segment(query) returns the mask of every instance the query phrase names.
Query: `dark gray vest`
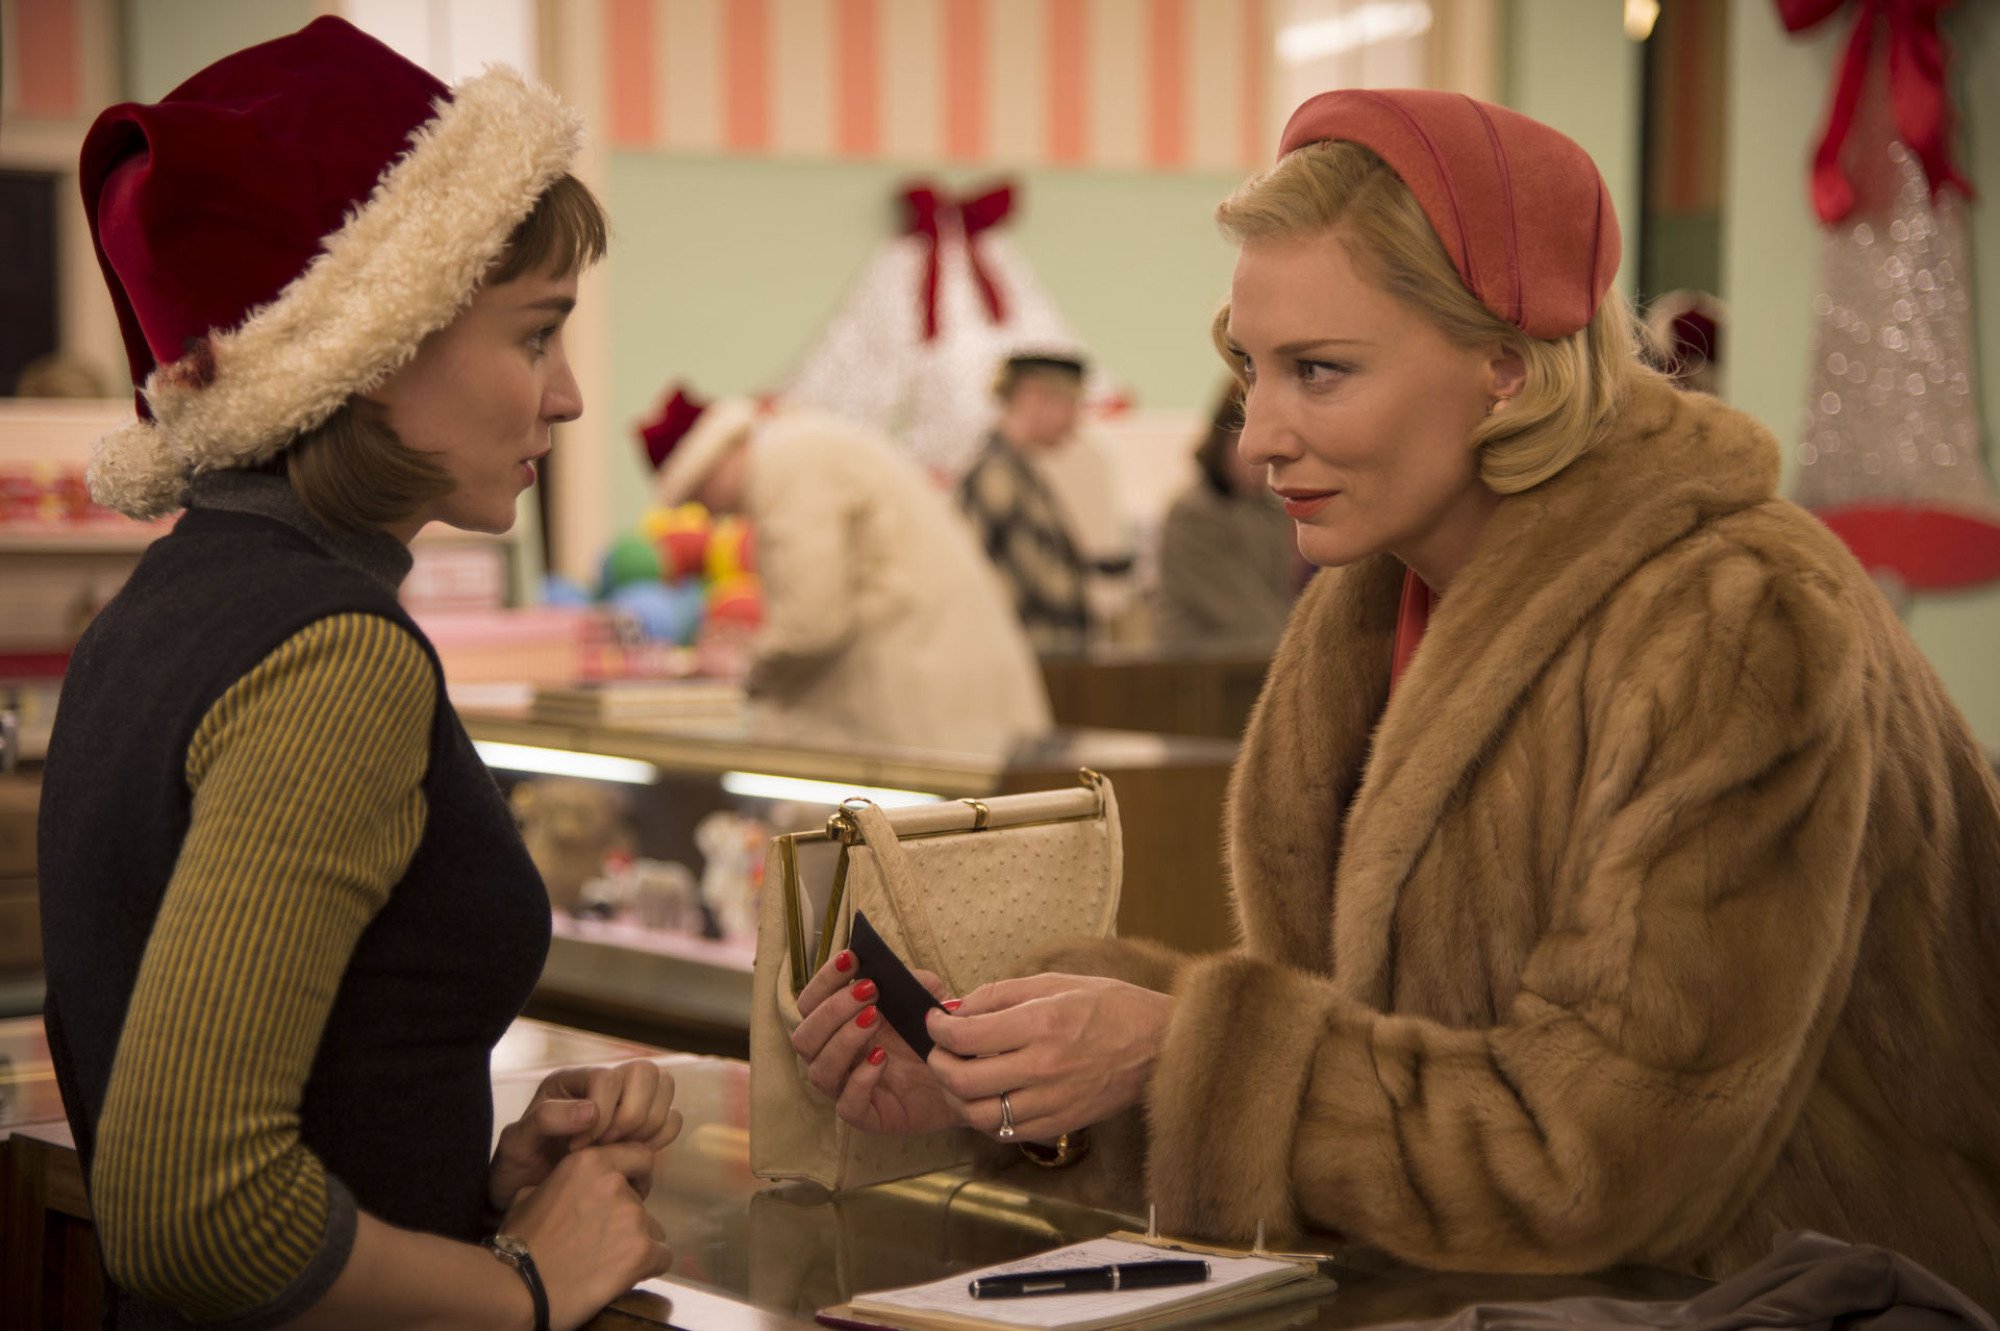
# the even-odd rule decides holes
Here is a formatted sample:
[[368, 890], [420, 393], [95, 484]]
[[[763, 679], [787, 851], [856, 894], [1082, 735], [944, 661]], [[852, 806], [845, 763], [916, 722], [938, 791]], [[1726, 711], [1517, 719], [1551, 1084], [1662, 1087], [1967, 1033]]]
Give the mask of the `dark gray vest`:
[[[83, 635], [66, 675], [44, 778], [39, 839], [49, 1038], [68, 1114], [87, 1169], [120, 1032], [143, 952], [190, 820], [184, 757], [201, 718], [228, 688], [300, 628], [329, 615], [365, 611], [395, 621], [435, 654], [388, 588], [285, 522], [253, 513], [196, 508], [146, 552], [130, 582]], [[344, 974], [303, 1096], [301, 1130], [304, 1142], [353, 1193], [360, 1208], [394, 1225], [469, 1239], [480, 1233], [491, 1136], [490, 1050], [525, 1003], [540, 972], [551, 932], [548, 900], [502, 797], [444, 696], [440, 670], [422, 840], [405, 875], [362, 936]], [[189, 1038], [228, 1039], [229, 1032], [190, 1032]]]

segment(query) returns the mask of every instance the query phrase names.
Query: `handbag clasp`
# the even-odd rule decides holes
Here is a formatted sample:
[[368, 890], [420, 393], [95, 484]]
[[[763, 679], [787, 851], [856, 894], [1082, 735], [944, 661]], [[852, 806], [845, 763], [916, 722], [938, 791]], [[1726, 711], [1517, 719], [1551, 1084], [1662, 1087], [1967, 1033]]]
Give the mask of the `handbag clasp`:
[[855, 811], [862, 807], [872, 806], [873, 801], [860, 797], [849, 797], [830, 815], [826, 827], [828, 837], [839, 842], [844, 847], [852, 847], [862, 839]]

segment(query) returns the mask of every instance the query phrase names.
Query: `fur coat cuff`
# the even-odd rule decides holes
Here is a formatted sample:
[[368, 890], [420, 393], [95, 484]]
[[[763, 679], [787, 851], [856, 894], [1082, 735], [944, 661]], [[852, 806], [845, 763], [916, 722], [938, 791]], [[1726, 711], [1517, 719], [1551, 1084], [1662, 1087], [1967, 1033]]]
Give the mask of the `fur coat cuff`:
[[1070, 939], [1035, 954], [1025, 972], [1097, 976], [1114, 979], [1162, 993], [1174, 992], [1179, 975], [1192, 958], [1160, 943], [1142, 938]]
[[1253, 1238], [1260, 1220], [1272, 1242], [1297, 1235], [1300, 1226], [1293, 1196], [1293, 1141], [1301, 1102], [1319, 1050], [1343, 1002], [1322, 979], [1234, 952], [1192, 961], [1180, 976], [1174, 1015], [1152, 1079], [1149, 1100], [1149, 1188], [1163, 1229], [1178, 1236], [1237, 1242]]

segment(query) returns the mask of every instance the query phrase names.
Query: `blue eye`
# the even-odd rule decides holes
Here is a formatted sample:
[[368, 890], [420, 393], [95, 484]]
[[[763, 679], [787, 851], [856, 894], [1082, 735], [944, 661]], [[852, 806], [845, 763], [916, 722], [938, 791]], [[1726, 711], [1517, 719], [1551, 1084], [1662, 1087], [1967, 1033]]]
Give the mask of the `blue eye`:
[[554, 324], [546, 327], [539, 329], [528, 337], [527, 344], [531, 351], [538, 355], [545, 352], [550, 341], [555, 335], [558, 330]]
[[1298, 361], [1296, 365], [1296, 373], [1301, 382], [1309, 386], [1326, 386], [1349, 373], [1351, 367], [1338, 363], [1315, 361]]

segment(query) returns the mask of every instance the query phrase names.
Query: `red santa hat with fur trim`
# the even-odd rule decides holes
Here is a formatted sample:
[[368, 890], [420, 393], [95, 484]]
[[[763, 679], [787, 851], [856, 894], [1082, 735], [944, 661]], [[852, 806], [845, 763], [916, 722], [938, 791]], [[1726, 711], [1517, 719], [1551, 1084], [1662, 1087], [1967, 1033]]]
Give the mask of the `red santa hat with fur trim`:
[[79, 179], [99, 261], [111, 291], [138, 391], [138, 421], [98, 442], [88, 476], [96, 500], [135, 517], [156, 517], [182, 505], [191, 474], [261, 464], [409, 361], [426, 335], [448, 324], [475, 295], [489, 267], [548, 186], [567, 171], [581, 143], [581, 119], [552, 93], [499, 66], [452, 88], [341, 19], [327, 17], [288, 36], [232, 54], [194, 75], [157, 103], [116, 105], [98, 116], [83, 144]]
[[764, 408], [749, 397], [726, 397], [710, 402], [695, 397], [684, 384], [676, 386], [653, 419], [638, 426], [639, 439], [656, 474], [653, 500], [663, 507], [673, 507], [692, 499], [734, 445], [744, 440]]

